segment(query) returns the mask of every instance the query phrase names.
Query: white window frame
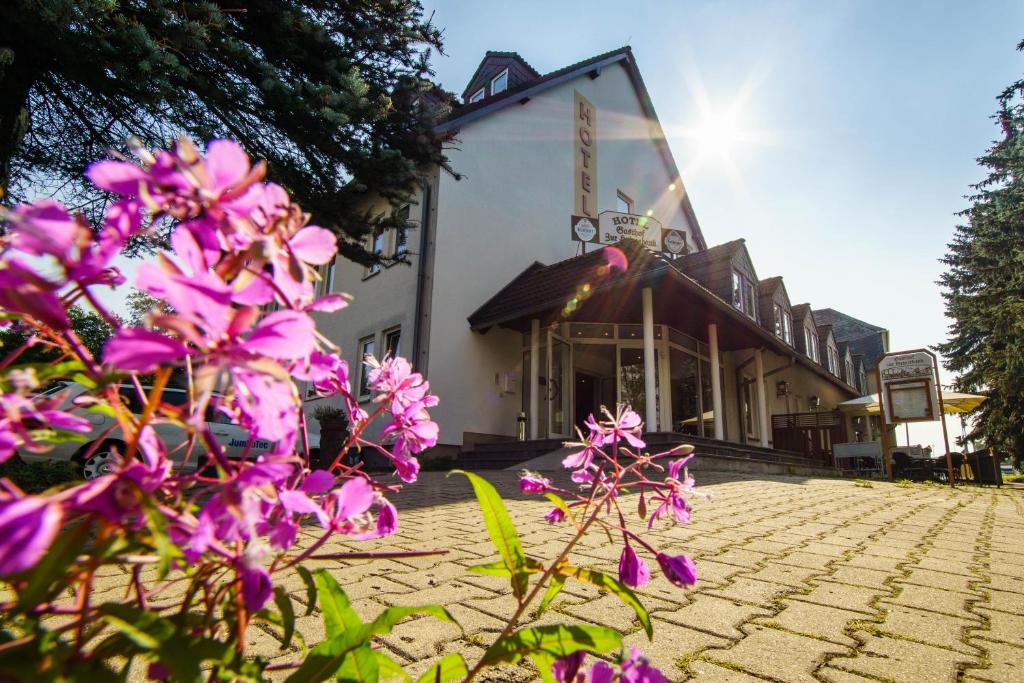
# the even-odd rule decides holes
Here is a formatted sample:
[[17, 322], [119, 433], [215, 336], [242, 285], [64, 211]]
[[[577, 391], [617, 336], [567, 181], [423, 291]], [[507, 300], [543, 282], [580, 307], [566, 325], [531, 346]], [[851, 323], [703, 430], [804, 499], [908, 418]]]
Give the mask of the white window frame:
[[784, 333], [784, 341], [792, 347], [794, 342], [792, 323], [792, 316], [788, 310], [783, 309]]
[[375, 355], [376, 339], [376, 335], [370, 335], [360, 339], [358, 342], [359, 355], [358, 360], [359, 368], [358, 379], [359, 377], [358, 397], [365, 398], [371, 395], [368, 379], [370, 369], [364, 361], [366, 355]]
[[486, 94], [486, 87], [482, 87], [471, 95], [468, 101], [469, 105], [470, 104], [483, 100]]
[[334, 289], [337, 260], [337, 256], [324, 266], [325, 269], [323, 277], [322, 289], [322, 293], [326, 295], [332, 293]]
[[[635, 206], [634, 200], [620, 190], [617, 190], [616, 205], [616, 210], [620, 213], [633, 214], [633, 210]], [[625, 205], [626, 210], [621, 212], [620, 202]]]
[[745, 311], [750, 318], [757, 321], [757, 305], [756, 290], [752, 282], [743, 277], [743, 281], [745, 286], [746, 307]]
[[784, 332], [783, 313], [782, 306], [777, 303], [773, 303], [773, 318], [775, 335], [780, 339], [784, 337]]
[[738, 271], [733, 270], [731, 273], [731, 297], [732, 305], [737, 309], [743, 311], [743, 288], [742, 277]]
[[[508, 82], [509, 70], [506, 68], [492, 79], [490, 83], [490, 94], [493, 96], [508, 89]], [[498, 90], [495, 85], [500, 78], [504, 77], [504, 85]]]
[[394, 351], [394, 356], [400, 355], [401, 347], [401, 326], [396, 326], [391, 328], [387, 329], [382, 332], [382, 349], [386, 355], [391, 352], [391, 339], [396, 336], [398, 337], [398, 343]]
[[[387, 248], [388, 237], [385, 231], [381, 227], [376, 227], [370, 234], [368, 238], [367, 250], [382, 257], [384, 256]], [[365, 268], [364, 279], [371, 277], [377, 274], [381, 271], [381, 263], [376, 263]], [[379, 241], [379, 249], [378, 246], [378, 239]]]

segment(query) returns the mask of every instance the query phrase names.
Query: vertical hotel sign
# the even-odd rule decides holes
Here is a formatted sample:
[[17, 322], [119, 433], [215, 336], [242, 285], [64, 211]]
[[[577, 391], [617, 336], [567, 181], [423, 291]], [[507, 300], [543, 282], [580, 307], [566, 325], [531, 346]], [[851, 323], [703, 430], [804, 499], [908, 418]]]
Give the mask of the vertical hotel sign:
[[574, 212], [576, 216], [585, 216], [596, 219], [598, 215], [597, 204], [597, 158], [596, 111], [591, 103], [577, 91], [574, 91], [574, 107], [573, 111], [575, 151]]

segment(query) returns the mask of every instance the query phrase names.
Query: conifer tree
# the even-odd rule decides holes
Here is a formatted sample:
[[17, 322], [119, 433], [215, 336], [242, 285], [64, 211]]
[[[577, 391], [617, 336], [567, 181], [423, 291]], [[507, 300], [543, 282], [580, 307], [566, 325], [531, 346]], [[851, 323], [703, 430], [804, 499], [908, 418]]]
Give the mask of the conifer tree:
[[48, 0], [8, 0], [0, 5], [0, 184], [7, 203], [49, 195], [90, 198], [84, 208], [98, 208], [104, 201], [79, 180], [86, 163], [124, 146], [130, 135], [155, 148], [184, 133], [199, 142], [223, 135], [239, 141], [254, 158], [267, 159], [271, 178], [286, 187], [318, 223], [337, 232], [343, 254], [366, 261], [361, 239], [378, 225], [389, 227], [400, 223], [393, 211], [371, 216], [359, 208], [367, 196], [379, 195], [398, 208], [414, 188], [419, 169], [441, 160], [441, 147], [431, 124], [444, 111], [429, 79], [429, 52], [441, 49], [441, 33], [425, 18], [419, 0]]
[[[947, 314], [952, 320], [949, 339], [936, 348], [944, 355], [946, 368], [958, 374], [957, 389], [970, 392], [985, 392], [989, 397], [976, 414], [977, 421], [970, 438], [1012, 454], [1019, 464], [1024, 454], [1024, 78], [1007, 87], [998, 97], [999, 109], [995, 116], [1003, 134], [978, 162], [988, 169], [988, 177], [973, 187], [972, 206], [960, 214], [967, 220], [957, 227], [944, 262], [949, 269], [941, 276]], [[1017, 50], [1024, 50], [1022, 41]]]

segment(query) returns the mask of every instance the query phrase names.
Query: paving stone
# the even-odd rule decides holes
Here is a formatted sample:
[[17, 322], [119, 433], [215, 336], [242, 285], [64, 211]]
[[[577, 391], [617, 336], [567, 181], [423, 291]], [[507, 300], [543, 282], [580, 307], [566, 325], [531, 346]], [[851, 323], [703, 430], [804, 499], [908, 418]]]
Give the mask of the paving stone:
[[1017, 615], [986, 609], [982, 607], [976, 607], [974, 611], [989, 619], [990, 631], [976, 631], [974, 634], [990, 640], [999, 641], [1024, 648], [1024, 616]]
[[970, 674], [978, 679], [995, 682], [1016, 681], [1024, 681], [1024, 650], [1004, 644], [979, 639], [980, 643], [988, 652], [990, 667], [983, 669], [971, 669]]
[[933, 612], [928, 612], [907, 607], [898, 607], [889, 605], [884, 620], [876, 626], [880, 634], [911, 639], [932, 645], [962, 652], [971, 656], [979, 655], [978, 649], [965, 643], [968, 633], [964, 629], [980, 627], [981, 620], [959, 618]]
[[862, 674], [878, 679], [897, 682], [918, 683], [922, 681], [956, 681], [957, 668], [976, 661], [972, 658], [950, 650], [899, 639], [881, 637], [858, 631], [857, 636], [865, 641], [862, 649], [852, 658], [833, 659], [829, 663], [830, 667]]
[[830, 564], [837, 561], [837, 557], [809, 553], [799, 550], [774, 560], [781, 564], [786, 564], [813, 569], [823, 572], [828, 571]]
[[858, 567], [843, 566], [835, 568], [829, 575], [829, 580], [834, 582], [870, 588], [880, 592], [888, 593], [892, 590], [886, 585], [886, 581], [892, 578], [893, 574], [887, 571]]
[[856, 567], [860, 568], [881, 570], [893, 574], [897, 574], [897, 568], [904, 562], [900, 559], [875, 555], [869, 555], [857, 552], [851, 557], [833, 565], [834, 568], [843, 567]]
[[737, 667], [746, 672], [779, 680], [815, 683], [814, 673], [828, 656], [848, 653], [848, 649], [831, 643], [794, 634], [778, 629], [752, 625], [746, 627], [747, 637], [727, 649], [713, 649], [703, 653], [703, 658], [714, 663], [723, 663]]
[[732, 668], [728, 668], [698, 659], [689, 663], [688, 668], [691, 675], [688, 681], [699, 683], [762, 683], [764, 679], [752, 676]]
[[740, 625], [756, 617], [771, 615], [770, 610], [743, 604], [738, 602], [706, 594], [695, 594], [691, 603], [675, 609], [659, 610], [652, 615], [659, 619], [683, 626], [709, 632], [719, 636], [734, 639], [742, 638], [745, 634], [739, 629]]
[[910, 573], [901, 582], [966, 593], [977, 594], [969, 585], [978, 578], [965, 568], [963, 573], [954, 573], [938, 571], [922, 568], [909, 567]]
[[1024, 594], [1019, 593], [993, 590], [988, 592], [989, 598], [988, 606], [992, 609], [1008, 613], [1024, 616]]
[[792, 599], [815, 604], [819, 604], [862, 613], [869, 616], [874, 616], [877, 612], [872, 606], [873, 601], [881, 594], [873, 589], [834, 583], [822, 580], [816, 580], [816, 585], [809, 593], [802, 595], [793, 595]]
[[679, 666], [680, 661], [685, 663], [708, 648], [723, 647], [729, 644], [728, 640], [699, 631], [683, 627], [654, 617], [652, 620], [654, 632], [654, 641], [649, 641], [645, 632], [641, 630], [626, 636], [623, 640], [624, 648], [638, 647], [647, 658], [671, 680], [682, 680], [685, 670]]
[[859, 643], [845, 632], [846, 625], [862, 621], [868, 618], [865, 614], [821, 605], [791, 600], [783, 600], [784, 608], [774, 616], [756, 621], [762, 624], [775, 624], [784, 629], [812, 637], [824, 638], [837, 644], [849, 647], [856, 647]]
[[782, 584], [794, 588], [804, 589], [808, 588], [807, 579], [822, 575], [822, 571], [794, 565], [787, 565], [776, 562], [769, 562], [755, 572], [742, 575], [748, 578]]
[[728, 584], [722, 588], [708, 589], [705, 593], [730, 600], [753, 604], [767, 608], [772, 607], [776, 599], [792, 591], [790, 587], [780, 584], [740, 577], [736, 577]]
[[970, 613], [966, 611], [967, 599], [975, 599], [975, 596], [942, 589], [925, 587], [897, 582], [893, 585], [899, 586], [900, 592], [898, 596], [884, 598], [882, 602], [888, 604], [899, 605], [946, 614], [953, 616], [966, 616]]

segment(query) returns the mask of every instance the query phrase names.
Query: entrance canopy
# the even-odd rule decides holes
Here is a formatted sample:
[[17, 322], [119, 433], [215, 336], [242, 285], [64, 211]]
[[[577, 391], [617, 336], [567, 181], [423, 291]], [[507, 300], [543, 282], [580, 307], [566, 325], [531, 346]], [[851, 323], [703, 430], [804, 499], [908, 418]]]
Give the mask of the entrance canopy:
[[[979, 407], [988, 397], [981, 395], [942, 391], [942, 399], [945, 414], [953, 414], [968, 413]], [[875, 393], [840, 403], [839, 408], [845, 411], [858, 414], [880, 414], [879, 395]]]

